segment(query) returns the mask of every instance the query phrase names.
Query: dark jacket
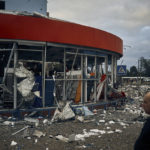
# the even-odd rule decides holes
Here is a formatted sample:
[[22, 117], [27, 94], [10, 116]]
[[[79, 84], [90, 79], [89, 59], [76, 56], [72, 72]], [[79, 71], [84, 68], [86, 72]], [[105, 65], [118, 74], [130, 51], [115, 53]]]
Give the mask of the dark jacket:
[[142, 129], [141, 133], [136, 142], [134, 146], [134, 150], [150, 150], [150, 118], [148, 118], [145, 123]]

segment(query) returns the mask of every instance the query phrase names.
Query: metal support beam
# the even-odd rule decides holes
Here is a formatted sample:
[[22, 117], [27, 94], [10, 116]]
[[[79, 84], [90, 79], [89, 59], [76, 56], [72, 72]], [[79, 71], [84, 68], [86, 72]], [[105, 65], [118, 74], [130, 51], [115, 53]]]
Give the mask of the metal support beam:
[[115, 68], [114, 63], [114, 56], [112, 54], [111, 63], [111, 85], [113, 89], [114, 87], [114, 66]]
[[114, 81], [116, 84], [117, 80], [117, 59], [115, 55], [114, 57]]
[[107, 82], [108, 78], [108, 57], [105, 57], [105, 69], [106, 79], [105, 84], [105, 88], [104, 92], [105, 90], [104, 95], [104, 100], [107, 101], [107, 96], [108, 84], [108, 80]]
[[[84, 73], [84, 78], [87, 79], [87, 75], [88, 63], [88, 57], [86, 56], [84, 56], [84, 69], [83, 67]], [[87, 102], [87, 80], [85, 80], [84, 83], [84, 102]]]
[[14, 98], [13, 96], [14, 99], [13, 104], [13, 108], [16, 109], [17, 107], [17, 78], [15, 74], [16, 69], [17, 65], [18, 57], [18, 51], [16, 49], [16, 43], [13, 45], [15, 45], [14, 50]]
[[[95, 79], [94, 84], [94, 98], [95, 98], [94, 100], [96, 103], [97, 99], [97, 81]], [[95, 78], [97, 78], [97, 57], [95, 55]]]
[[6, 68], [5, 73], [4, 71], [4, 76], [2, 82], [3, 85], [5, 82], [6, 77], [8, 69], [10, 65], [10, 63], [12, 59], [14, 51], [14, 50], [16, 47], [16, 43], [14, 43], [12, 48], [10, 54]]
[[66, 100], [66, 51], [64, 47], [64, 78], [63, 91], [63, 100]]
[[84, 68], [83, 63], [83, 57], [85, 56], [81, 55], [81, 103], [84, 103], [84, 92], [83, 87], [84, 89], [84, 83], [83, 79], [84, 75], [83, 72]]
[[42, 102], [44, 108], [45, 106], [45, 82], [46, 68], [46, 57], [47, 47], [47, 43], [45, 43], [45, 46], [42, 53]]

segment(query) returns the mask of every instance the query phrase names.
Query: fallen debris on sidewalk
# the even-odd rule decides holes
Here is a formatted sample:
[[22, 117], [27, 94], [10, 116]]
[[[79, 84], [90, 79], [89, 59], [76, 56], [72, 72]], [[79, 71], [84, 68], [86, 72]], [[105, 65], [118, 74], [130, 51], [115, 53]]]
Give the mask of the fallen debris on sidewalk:
[[38, 130], [35, 130], [33, 134], [33, 136], [35, 136], [39, 138], [46, 135], [46, 134]]
[[61, 135], [55, 136], [56, 138], [56, 139], [60, 140], [64, 142], [68, 142], [69, 140], [69, 139]]
[[4, 121], [3, 124], [5, 125], [9, 125], [14, 126], [16, 124], [14, 122], [10, 121]]
[[25, 117], [24, 120], [30, 123], [34, 123], [36, 127], [37, 126], [39, 125], [39, 120], [37, 119], [32, 118], [28, 117]]
[[76, 120], [78, 120], [80, 122], [84, 122], [84, 117], [82, 116], [76, 116]]
[[13, 141], [11, 142], [11, 146], [13, 146], [17, 145], [17, 142]]
[[68, 120], [74, 118], [75, 116], [74, 112], [73, 111], [70, 106], [70, 102], [67, 102], [63, 109], [62, 110], [61, 112], [59, 108], [56, 109], [53, 117], [51, 121], [51, 122], [62, 121]]

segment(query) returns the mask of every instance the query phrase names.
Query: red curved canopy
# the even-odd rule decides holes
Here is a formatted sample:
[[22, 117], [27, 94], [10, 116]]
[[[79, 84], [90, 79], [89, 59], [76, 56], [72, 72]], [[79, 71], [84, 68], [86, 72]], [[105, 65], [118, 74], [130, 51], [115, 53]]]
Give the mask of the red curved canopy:
[[51, 42], [58, 43], [75, 45], [88, 47], [97, 48], [108, 50], [112, 52], [115, 52], [122, 55], [123, 53], [123, 41], [118, 37], [114, 35], [104, 31], [97, 29], [77, 24], [58, 20], [47, 18], [28, 16], [24, 16], [9, 14], [5, 14], [1, 13], [0, 16], [0, 39], [10, 39], [29, 40], [36, 41]]

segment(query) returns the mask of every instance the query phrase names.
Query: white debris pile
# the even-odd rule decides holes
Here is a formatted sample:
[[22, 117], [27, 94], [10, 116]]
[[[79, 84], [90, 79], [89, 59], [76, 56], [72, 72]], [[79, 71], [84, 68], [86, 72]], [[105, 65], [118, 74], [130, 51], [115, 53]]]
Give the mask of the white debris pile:
[[69, 136], [69, 142], [76, 141], [80, 141], [78, 140], [84, 141], [86, 137], [87, 138], [91, 136], [96, 136], [101, 137], [101, 135], [106, 134], [121, 133], [122, 133], [122, 130], [118, 129], [106, 131], [104, 130], [94, 129], [90, 129], [90, 130], [88, 133], [86, 129], [83, 129], [83, 133], [81, 134], [73, 134]]
[[115, 122], [111, 120], [110, 122], [109, 120], [109, 124], [115, 124]]
[[46, 135], [46, 134], [38, 130], [35, 130], [33, 134], [33, 136], [35, 136], [39, 138]]
[[32, 123], [30, 124], [35, 124], [36, 127], [39, 126], [39, 120], [37, 119], [32, 118], [28, 117], [26, 117], [23, 119], [27, 122]]
[[11, 121], [4, 121], [3, 124], [5, 125], [9, 125], [14, 126], [15, 124], [15, 122]]
[[55, 138], [64, 142], [68, 142], [69, 140], [69, 139], [61, 135], [56, 136]]
[[146, 93], [146, 92], [150, 91], [150, 86], [148, 85], [128, 85], [121, 88], [121, 90], [125, 92], [125, 93], [128, 98], [128, 102], [125, 106], [124, 108], [124, 112], [127, 112], [133, 114], [145, 116], [145, 112], [144, 114], [143, 111], [142, 107], [140, 107], [141, 104], [143, 100], [143, 98]]
[[118, 129], [116, 129], [115, 132], [118, 133], [122, 133], [122, 130]]
[[10, 145], [13, 146], [17, 145], [17, 142], [13, 141], [12, 141]]
[[125, 92], [126, 96], [131, 98], [134, 99], [140, 99], [144, 96], [146, 92], [150, 91], [150, 86], [148, 85], [139, 85], [141, 86], [137, 85], [128, 85], [121, 88], [121, 90]]
[[138, 106], [135, 102], [134, 104], [127, 104], [125, 107], [124, 112], [128, 112], [128, 113], [140, 115], [144, 115], [143, 110], [140, 106], [140, 103]]

